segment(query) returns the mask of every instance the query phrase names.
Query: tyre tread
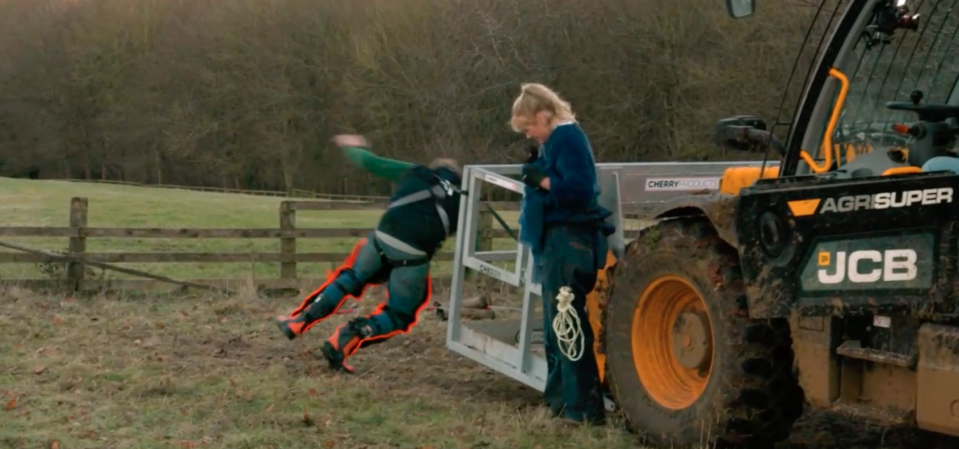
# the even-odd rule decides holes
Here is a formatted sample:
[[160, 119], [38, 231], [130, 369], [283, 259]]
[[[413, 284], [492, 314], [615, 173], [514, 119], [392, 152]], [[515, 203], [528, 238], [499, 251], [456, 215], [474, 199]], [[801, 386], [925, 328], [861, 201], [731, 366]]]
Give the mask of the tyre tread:
[[[787, 437], [795, 420], [802, 414], [804, 398], [793, 371], [793, 355], [789, 328], [786, 319], [754, 320], [748, 318], [748, 305], [736, 250], [721, 239], [707, 219], [697, 217], [665, 221], [646, 231], [628, 246], [624, 260], [617, 264], [616, 273], [612, 279], [609, 303], [603, 309], [603, 330], [600, 335], [606, 349], [611, 346], [605, 324], [611, 309], [624, 310], [628, 304], [613, 304], [617, 300], [625, 302], [639, 293], [616, 295], [615, 280], [640, 268], [645, 255], [666, 251], [676, 254], [677, 263], [682, 263], [685, 257], [706, 262], [708, 278], [717, 291], [722, 291], [724, 297], [735, 297], [733, 302], [718, 305], [730, 323], [729, 328], [741, 329], [734, 336], [730, 353], [735, 355], [725, 366], [727, 372], [720, 375], [725, 384], [724, 404], [717, 404], [711, 432], [716, 441], [742, 447], [765, 447]], [[645, 434], [653, 445], [665, 447], [702, 438], [700, 430], [692, 426], [682, 435], [659, 434], [655, 429], [644, 428], [638, 417], [627, 416], [626, 407], [618, 406], [625, 416], [626, 426], [633, 432]], [[610, 390], [617, 396], [615, 375], [609, 374]], [[606, 372], [610, 373], [611, 356], [607, 355]]]

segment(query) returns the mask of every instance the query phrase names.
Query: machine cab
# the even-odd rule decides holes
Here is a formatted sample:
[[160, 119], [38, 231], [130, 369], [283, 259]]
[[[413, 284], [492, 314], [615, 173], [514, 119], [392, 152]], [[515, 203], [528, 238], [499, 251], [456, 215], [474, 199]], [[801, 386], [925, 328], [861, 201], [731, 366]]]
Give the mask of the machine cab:
[[[955, 14], [951, 0], [848, 0], [828, 3], [829, 8], [821, 8], [806, 44], [817, 55], [805, 78], [801, 97], [790, 121], [777, 123], [767, 132], [765, 123], [754, 117], [740, 116], [718, 122], [717, 136], [721, 143], [764, 148], [767, 157], [781, 160], [777, 176], [750, 183], [739, 191], [737, 226], [745, 281], [755, 290], [750, 299], [750, 314], [756, 317], [786, 316], [794, 308], [806, 316], [865, 310], [879, 311], [927, 306], [944, 313], [952, 305], [954, 270], [949, 270], [957, 252], [955, 192], [959, 187], [958, 162], [955, 137], [959, 131], [959, 64], [955, 56], [959, 50], [959, 14]], [[741, 18], [754, 12], [753, 0], [727, 0], [730, 15]]]
[[[956, 33], [946, 30], [955, 30], [959, 20], [950, 6], [941, 1], [925, 2], [905, 0], [865, 0], [855, 2], [835, 30], [835, 38], [823, 55], [798, 115], [784, 169], [787, 173], [794, 167], [797, 174], [836, 172], [836, 177], [857, 178], [919, 172], [934, 158], [956, 158], [955, 148], [959, 107], [959, 92], [956, 88], [959, 66], [954, 63]], [[959, 160], [955, 160], [955, 168], [959, 170]]]
[[[802, 97], [790, 123], [777, 122], [774, 126], [785, 126], [788, 136], [784, 143], [757, 118], [745, 116], [723, 120], [716, 126], [720, 143], [746, 145], [768, 143], [782, 161], [780, 176], [823, 174], [839, 178], [857, 178], [919, 172], [933, 158], [956, 158], [956, 138], [959, 115], [959, 66], [954, 61], [959, 48], [955, 31], [959, 19], [948, 2], [905, 0], [849, 0], [829, 3], [837, 11], [845, 9], [842, 17], [829, 16], [821, 10], [809, 31], [822, 30], [821, 35], [809, 33], [804, 51], [817, 51], [817, 60], [809, 67]], [[727, 0], [727, 10], [732, 17], [739, 18], [754, 14], [754, 0]], [[929, 164], [929, 168], [949, 167], [948, 159]], [[793, 76], [799, 78], [802, 68], [797, 61]], [[823, 48], [814, 48], [817, 39]]]

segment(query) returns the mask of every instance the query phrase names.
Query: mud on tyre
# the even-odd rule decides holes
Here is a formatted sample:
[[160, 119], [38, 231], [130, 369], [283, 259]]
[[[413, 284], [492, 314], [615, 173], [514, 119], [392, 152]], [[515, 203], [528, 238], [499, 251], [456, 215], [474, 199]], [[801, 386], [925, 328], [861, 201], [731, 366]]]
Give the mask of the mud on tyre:
[[641, 435], [644, 443], [662, 447], [712, 447], [715, 442], [718, 446], [763, 447], [787, 438], [793, 423], [802, 413], [804, 397], [793, 372], [793, 356], [787, 320], [750, 320], [736, 251], [718, 237], [711, 224], [704, 218], [683, 218], [659, 223], [629, 245], [624, 259], [617, 265], [611, 295], [604, 312], [605, 352], [610, 389], [631, 430]]

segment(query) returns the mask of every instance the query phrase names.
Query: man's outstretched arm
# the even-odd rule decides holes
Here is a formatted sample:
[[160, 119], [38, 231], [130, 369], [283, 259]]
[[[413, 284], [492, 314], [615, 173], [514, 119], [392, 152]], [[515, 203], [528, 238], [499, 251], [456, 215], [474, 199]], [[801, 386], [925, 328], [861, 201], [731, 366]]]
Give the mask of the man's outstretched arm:
[[399, 181], [416, 164], [378, 156], [370, 151], [368, 143], [362, 136], [356, 135], [339, 135], [334, 137], [334, 141], [343, 151], [345, 156], [349, 160], [356, 166], [378, 177], [394, 182]]

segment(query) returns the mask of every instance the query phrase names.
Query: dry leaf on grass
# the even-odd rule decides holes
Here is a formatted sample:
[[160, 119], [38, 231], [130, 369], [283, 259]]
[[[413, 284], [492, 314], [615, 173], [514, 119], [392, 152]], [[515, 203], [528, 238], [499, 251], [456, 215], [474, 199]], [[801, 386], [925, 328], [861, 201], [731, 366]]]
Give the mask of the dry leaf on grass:
[[196, 443], [192, 441], [182, 441], [179, 443], [179, 447], [183, 449], [192, 449], [197, 447], [197, 443]]
[[314, 424], [313, 420], [309, 417], [308, 411], [306, 407], [304, 407], [303, 414], [303, 422], [305, 426], [309, 427], [313, 425]]
[[314, 398], [318, 396], [318, 391], [315, 389], [311, 388], [308, 392], [309, 396]]
[[325, 446], [327, 449], [331, 449], [335, 447], [336, 446], [336, 442], [334, 440], [330, 440], [326, 442]]
[[49, 445], [50, 449], [60, 449], [60, 443], [56, 440], [52, 440]]
[[45, 371], [45, 367], [40, 365], [36, 365], [33, 371], [33, 373], [38, 375], [44, 372]]
[[13, 398], [6, 404], [5, 409], [5, 410], [9, 411], [15, 409], [17, 406], [17, 398]]

